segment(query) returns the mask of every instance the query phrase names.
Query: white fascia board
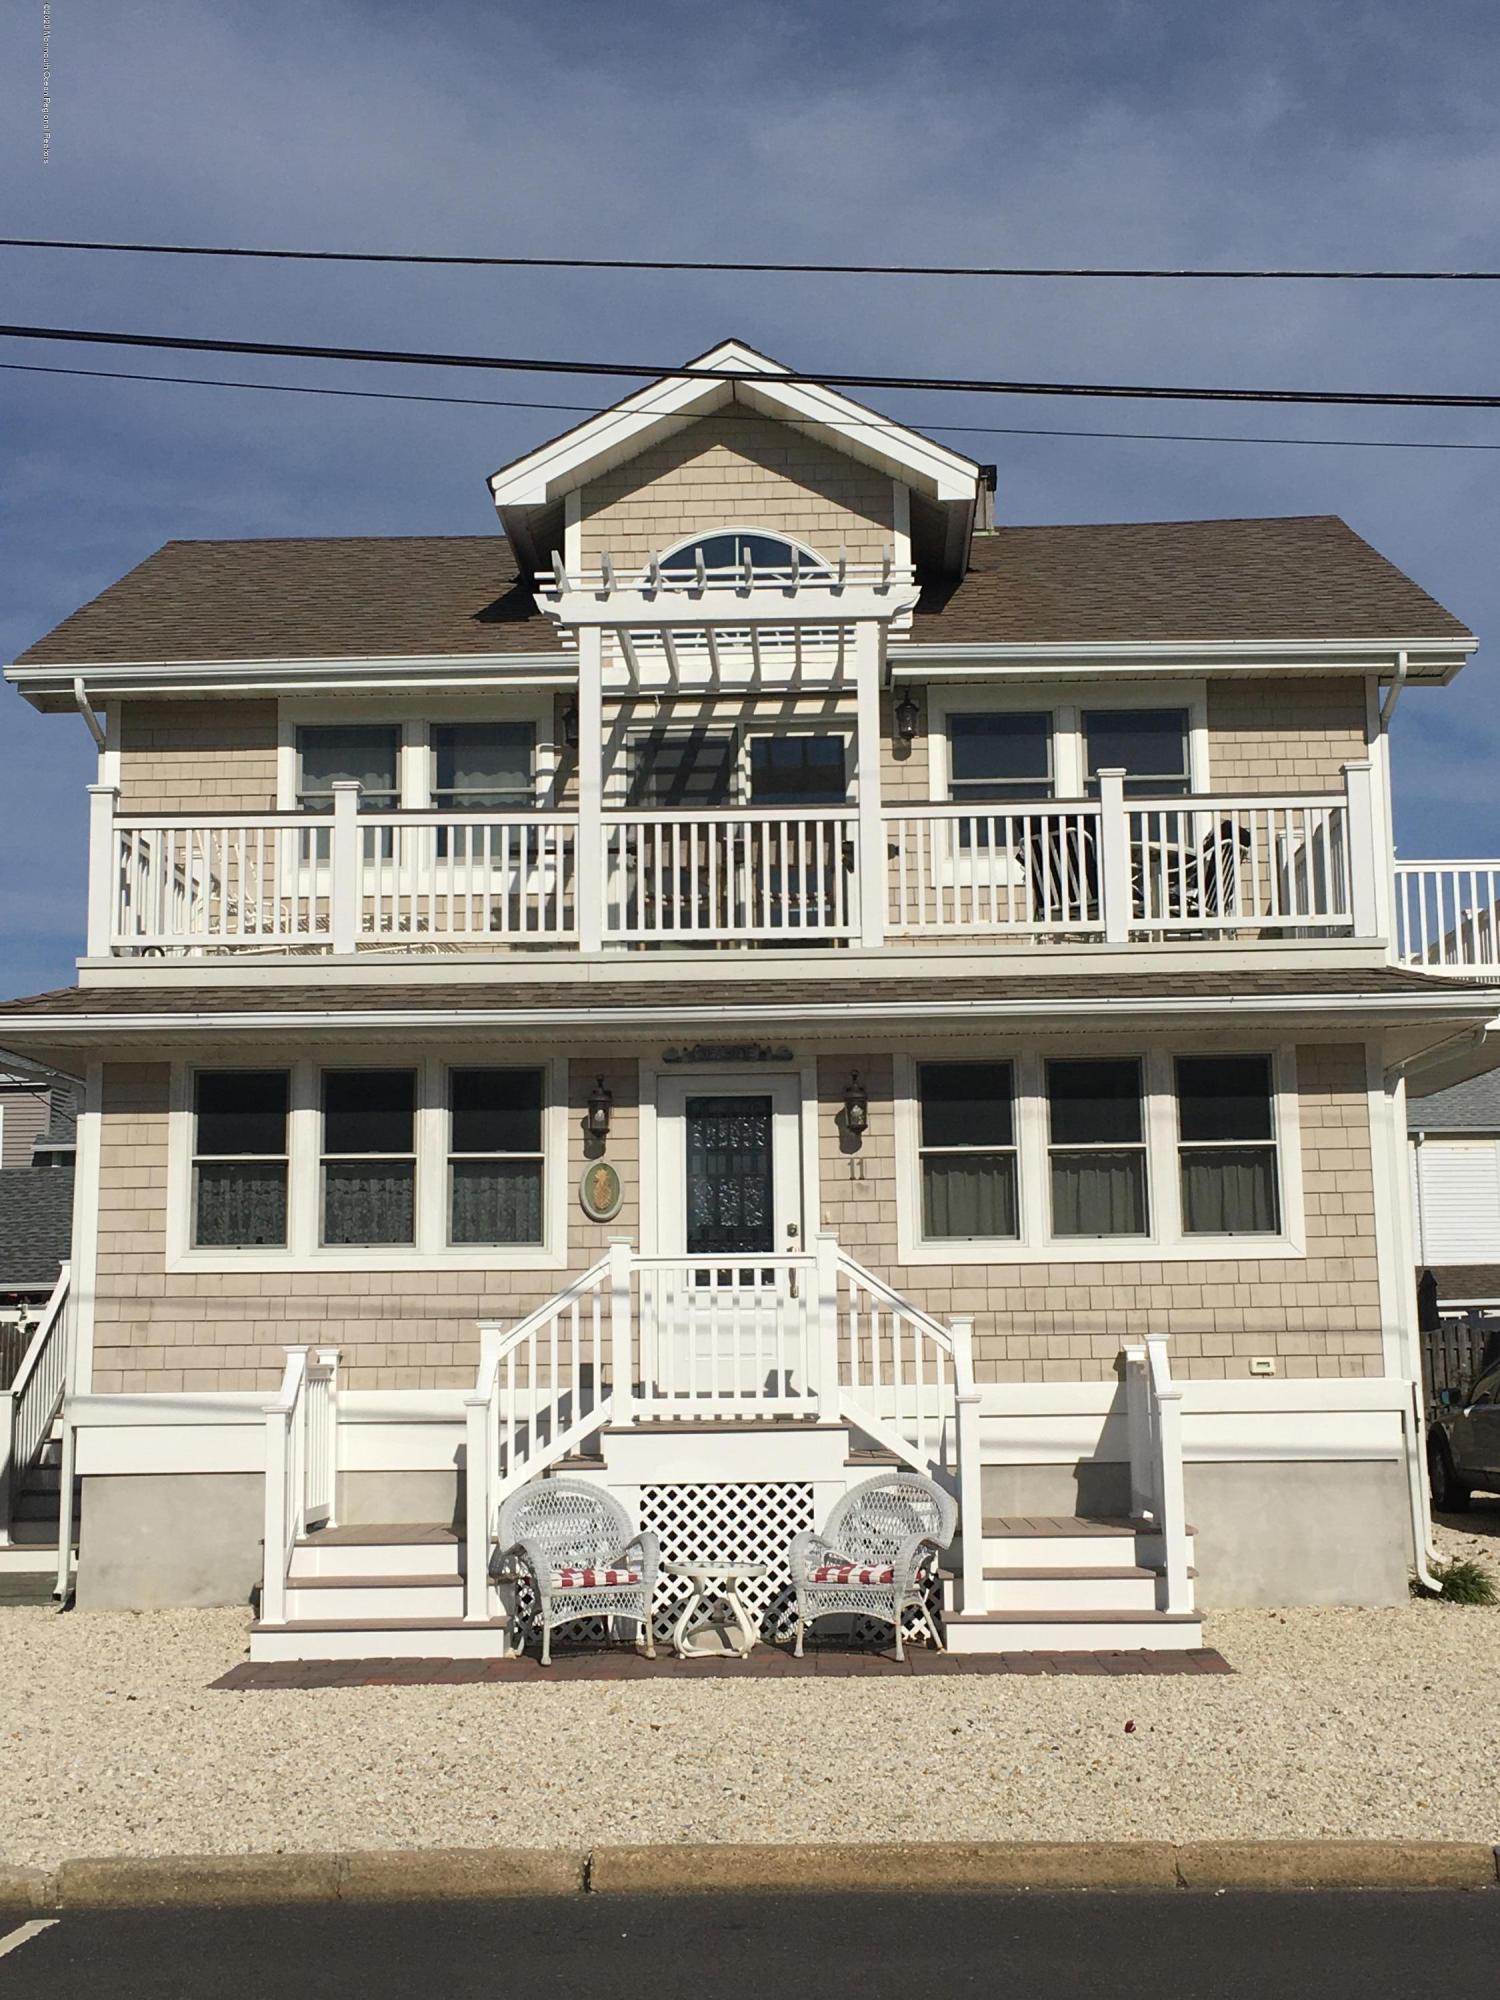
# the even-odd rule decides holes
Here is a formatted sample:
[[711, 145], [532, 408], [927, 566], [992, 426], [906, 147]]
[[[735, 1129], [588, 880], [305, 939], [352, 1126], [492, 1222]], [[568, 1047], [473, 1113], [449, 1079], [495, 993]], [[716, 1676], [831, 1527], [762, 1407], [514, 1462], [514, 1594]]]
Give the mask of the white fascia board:
[[[819, 385], [778, 381], [785, 367], [733, 340], [713, 348], [685, 366], [742, 370], [746, 378], [744, 400], [765, 413], [827, 436], [826, 441], [904, 480], [932, 500], [973, 503], [977, 490], [978, 464]], [[489, 486], [497, 509], [553, 504], [564, 492], [645, 449], [657, 430], [665, 434], [729, 401], [739, 384], [684, 376], [667, 376], [490, 476]]]
[[[13, 1017], [0, 1022], [5, 1039], [94, 1040], [103, 1034], [113, 1038], [262, 1035], [272, 1032], [409, 1034], [423, 1030], [451, 1039], [469, 1031], [574, 1029], [648, 1033], [670, 1028], [711, 1027], [742, 1030], [753, 1024], [773, 1024], [788, 1032], [798, 1027], [889, 1025], [895, 1031], [923, 1030], [938, 1022], [961, 1025], [1004, 1021], [1106, 1023], [1113, 1032], [1155, 1019], [1212, 1018], [1231, 1013], [1238, 1018], [1296, 1019], [1314, 1024], [1342, 1021], [1358, 1026], [1409, 1016], [1475, 1020], [1494, 1008], [1493, 996], [1477, 996], [1468, 1009], [1454, 1004], [1454, 990], [1446, 987], [1432, 995], [1345, 994], [1329, 996], [1166, 996], [1123, 1000], [1118, 996], [1059, 999], [1045, 994], [999, 1000], [812, 1003], [791, 1000], [771, 1005], [689, 1005], [635, 1012], [621, 1006], [469, 1009], [449, 1004], [418, 1009], [257, 1010]], [[1500, 1017], [1487, 1024], [1500, 1031]]]
[[479, 686], [567, 687], [576, 684], [578, 666], [573, 656], [551, 648], [536, 653], [390, 656], [337, 656], [284, 660], [163, 660], [6, 667], [3, 676], [37, 707], [76, 708], [75, 682], [81, 678], [88, 696], [107, 706], [111, 695], [217, 695], [450, 688], [463, 689]]
[[1153, 675], [1233, 670], [1248, 674], [1274, 673], [1298, 665], [1318, 666], [1319, 670], [1360, 674], [1393, 672], [1397, 654], [1407, 653], [1411, 678], [1447, 685], [1478, 646], [1478, 639], [1392, 638], [1350, 640], [1158, 641], [1072, 642], [892, 642], [889, 657], [893, 676], [905, 680], [926, 680], [950, 667], [961, 673], [979, 665], [987, 669], [985, 678], [1021, 678], [1049, 672], [1074, 675], [1091, 666], [1119, 675], [1133, 670]]

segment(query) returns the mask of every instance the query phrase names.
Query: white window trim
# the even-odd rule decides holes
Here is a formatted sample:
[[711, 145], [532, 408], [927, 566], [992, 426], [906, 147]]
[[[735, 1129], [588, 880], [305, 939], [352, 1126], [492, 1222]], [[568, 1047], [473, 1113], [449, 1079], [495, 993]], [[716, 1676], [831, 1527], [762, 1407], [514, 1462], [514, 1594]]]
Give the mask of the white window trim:
[[[1295, 1053], [1293, 1045], [1239, 1047], [1224, 1053], [1269, 1054], [1272, 1060], [1273, 1132], [1276, 1142], [1282, 1229], [1274, 1235], [1191, 1236], [1182, 1232], [1174, 1058], [1216, 1051], [1176, 1043], [1120, 1049], [1119, 1054], [1141, 1059], [1144, 1079], [1149, 1235], [1138, 1237], [1053, 1237], [1050, 1232], [1049, 1140], [1045, 1078], [1046, 1059], [1081, 1059], [1097, 1052], [1064, 1046], [980, 1051], [972, 1045], [942, 1045], [895, 1057], [895, 1106], [898, 1263], [919, 1266], [1251, 1261], [1305, 1258], [1306, 1240]], [[1013, 1064], [1016, 1094], [1014, 1127], [1018, 1166], [1019, 1235], [1013, 1239], [925, 1239], [922, 1233], [918, 1067], [924, 1062], [1004, 1060]]]
[[277, 806], [280, 811], [296, 810], [298, 790], [297, 730], [302, 727], [371, 725], [399, 727], [398, 790], [403, 810], [430, 809], [436, 762], [429, 729], [433, 724], [489, 721], [530, 723], [535, 730], [535, 793], [538, 809], [555, 809], [560, 753], [552, 694], [545, 691], [529, 690], [459, 698], [434, 696], [415, 713], [410, 696], [371, 701], [284, 699], [278, 703]]
[[[497, 1060], [492, 1047], [459, 1049], [405, 1063], [389, 1055], [353, 1060], [294, 1058], [281, 1063], [263, 1054], [254, 1061], [178, 1061], [173, 1064], [169, 1115], [166, 1268], [168, 1272], [337, 1272], [498, 1270], [549, 1271], [566, 1269], [569, 1219], [568, 1086], [566, 1057]], [[288, 1245], [284, 1248], [197, 1248], [192, 1240], [193, 1080], [197, 1069], [289, 1070], [291, 1079], [288, 1143]], [[415, 1246], [322, 1247], [321, 1074], [324, 1069], [411, 1067], [417, 1071]], [[447, 1080], [449, 1068], [510, 1068], [543, 1070], [543, 1242], [539, 1245], [449, 1246]]]
[[[1186, 680], [1117, 686], [1107, 682], [1059, 682], [1025, 688], [954, 683], [932, 683], [928, 690], [929, 794], [934, 802], [947, 801], [950, 787], [949, 717], [965, 713], [1053, 712], [1053, 785], [1056, 800], [1082, 800], [1086, 792], [1086, 759], [1082, 725], [1082, 712], [1094, 709], [1187, 709], [1190, 785], [1194, 794], [1205, 792], [1211, 783], [1206, 681]], [[1017, 812], [1033, 802], [1016, 801]]]

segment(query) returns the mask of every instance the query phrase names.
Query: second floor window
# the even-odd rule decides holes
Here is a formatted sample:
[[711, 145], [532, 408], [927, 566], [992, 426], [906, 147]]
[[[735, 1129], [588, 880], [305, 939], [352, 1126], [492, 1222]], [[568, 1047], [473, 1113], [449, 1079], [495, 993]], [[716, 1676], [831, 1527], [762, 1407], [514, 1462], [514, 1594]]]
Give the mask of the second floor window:
[[431, 730], [433, 761], [432, 806], [441, 811], [499, 812], [530, 809], [534, 801], [535, 728], [531, 723], [511, 722], [436, 723]]
[[1098, 797], [1100, 770], [1122, 769], [1127, 773], [1124, 788], [1126, 797], [1179, 796], [1191, 792], [1188, 713], [1183, 709], [1140, 709], [1085, 712], [1082, 719], [1085, 745], [1088, 795]]
[[1001, 806], [1052, 797], [1054, 790], [1053, 761], [1053, 718], [1049, 712], [999, 711], [949, 715], [950, 796], [957, 802], [978, 807], [991, 803]]
[[333, 809], [333, 786], [336, 781], [353, 780], [362, 784], [361, 809], [371, 811], [391, 811], [400, 806], [399, 756], [401, 731], [397, 725], [336, 725], [310, 725], [297, 729], [297, 804], [301, 810], [326, 814]]

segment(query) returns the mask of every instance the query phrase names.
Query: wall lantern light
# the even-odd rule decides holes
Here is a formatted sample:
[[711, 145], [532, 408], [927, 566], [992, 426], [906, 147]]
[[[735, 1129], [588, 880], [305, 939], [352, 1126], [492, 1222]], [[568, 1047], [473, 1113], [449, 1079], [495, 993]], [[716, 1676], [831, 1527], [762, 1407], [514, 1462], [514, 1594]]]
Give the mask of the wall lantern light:
[[850, 1134], [861, 1135], [868, 1129], [869, 1109], [868, 1092], [861, 1082], [857, 1070], [852, 1073], [844, 1092], [845, 1124]]
[[576, 749], [579, 744], [579, 710], [576, 700], [569, 702], [562, 712], [561, 720], [564, 743], [570, 749]]
[[900, 741], [911, 744], [918, 733], [920, 714], [917, 702], [907, 693], [895, 704], [894, 717], [896, 733]]
[[600, 1074], [589, 1094], [587, 1112], [589, 1136], [603, 1140], [609, 1132], [612, 1108], [612, 1095]]

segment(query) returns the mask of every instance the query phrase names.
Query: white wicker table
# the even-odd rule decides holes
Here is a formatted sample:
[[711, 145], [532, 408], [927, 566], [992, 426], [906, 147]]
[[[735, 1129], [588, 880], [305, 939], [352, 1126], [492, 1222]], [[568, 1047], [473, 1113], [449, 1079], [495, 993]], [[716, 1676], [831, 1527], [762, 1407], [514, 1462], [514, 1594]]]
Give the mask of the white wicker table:
[[[753, 1611], [743, 1595], [741, 1586], [768, 1574], [765, 1564], [662, 1561], [663, 1572], [687, 1580], [692, 1588], [675, 1622], [670, 1642], [680, 1658], [709, 1657], [748, 1658], [759, 1637]], [[705, 1614], [696, 1630], [690, 1629], [700, 1613]]]

